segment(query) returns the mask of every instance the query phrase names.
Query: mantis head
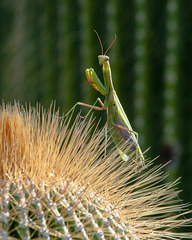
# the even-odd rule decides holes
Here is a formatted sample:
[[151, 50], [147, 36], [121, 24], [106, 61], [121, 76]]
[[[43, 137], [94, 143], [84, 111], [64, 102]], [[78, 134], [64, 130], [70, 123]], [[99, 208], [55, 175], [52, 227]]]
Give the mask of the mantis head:
[[106, 54], [115, 41], [116, 39], [116, 34], [113, 41], [105, 52], [104, 54], [103, 51], [103, 47], [99, 36], [97, 32], [94, 30], [96, 33], [98, 37], [100, 44], [102, 52], [102, 54], [98, 56], [99, 64], [104, 66], [105, 66], [106, 70], [105, 72], [103, 69], [104, 81], [104, 86], [103, 84], [98, 77], [95, 72], [94, 69], [90, 68], [91, 69], [86, 69], [86, 75], [89, 82], [93, 87], [95, 90], [99, 91], [102, 95], [106, 96], [109, 92], [109, 85], [113, 86], [112, 85], [112, 82], [110, 74], [109, 63], [108, 66], [106, 66], [104, 64], [109, 61], [109, 57]]
[[100, 65], [102, 65], [109, 60], [109, 57], [105, 55], [100, 55], [98, 56], [99, 64]]

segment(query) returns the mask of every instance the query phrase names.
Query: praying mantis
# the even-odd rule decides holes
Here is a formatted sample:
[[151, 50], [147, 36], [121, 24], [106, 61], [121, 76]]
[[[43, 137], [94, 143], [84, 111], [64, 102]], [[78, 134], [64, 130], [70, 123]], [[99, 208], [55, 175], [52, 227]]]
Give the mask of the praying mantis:
[[[107, 122], [105, 128], [105, 135], [107, 138], [107, 127], [112, 135], [112, 138], [118, 150], [121, 157], [126, 162], [133, 153], [136, 156], [135, 159], [140, 162], [143, 167], [144, 165], [144, 157], [139, 145], [138, 140], [138, 134], [133, 130], [120, 102], [113, 86], [111, 70], [109, 61], [109, 57], [106, 54], [116, 40], [116, 34], [113, 41], [105, 52], [103, 54], [103, 48], [101, 40], [97, 32], [94, 30], [96, 33], [100, 43], [102, 54], [98, 56], [99, 65], [102, 66], [102, 69], [104, 81], [104, 86], [98, 77], [93, 68], [86, 69], [86, 75], [89, 82], [93, 87], [96, 90], [102, 94], [105, 98], [104, 104], [98, 97], [94, 105], [91, 105], [80, 102], [77, 102], [70, 111], [76, 107], [77, 105], [81, 105], [93, 109], [102, 111], [104, 109], [107, 113]], [[122, 141], [127, 149], [126, 152], [128, 153], [124, 153], [121, 149], [120, 151], [119, 145]], [[95, 106], [98, 101], [101, 107]]]

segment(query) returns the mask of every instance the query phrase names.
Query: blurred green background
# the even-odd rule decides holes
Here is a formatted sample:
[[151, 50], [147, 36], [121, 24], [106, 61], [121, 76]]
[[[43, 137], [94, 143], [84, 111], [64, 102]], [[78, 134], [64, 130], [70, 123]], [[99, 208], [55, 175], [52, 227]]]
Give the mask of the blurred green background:
[[[93, 28], [99, 33], [105, 50], [113, 40], [116, 32], [117, 40], [108, 52], [112, 70], [114, 86], [127, 115], [130, 120], [135, 131], [139, 132], [139, 139], [142, 149], [151, 148], [147, 155], [153, 158], [160, 155], [157, 162], [165, 163], [172, 160], [168, 167], [173, 177], [182, 176], [180, 188], [184, 189], [180, 196], [187, 202], [192, 202], [192, 0], [131, 0], [127, 1], [115, 0], [99, 0], [95, 1], [83, 0], [5, 0], [0, 2], [0, 98], [6, 102], [13, 102], [15, 98], [23, 104], [30, 102], [34, 107], [38, 101], [45, 107], [49, 107], [52, 100], [56, 100], [56, 104], [60, 109], [60, 114], [66, 113], [77, 101], [93, 104], [98, 96], [102, 98], [89, 84], [85, 75], [85, 68], [93, 67], [102, 80], [102, 73], [97, 57], [101, 52], [99, 42]], [[95, 113], [98, 118], [102, 118], [101, 126], [105, 124], [106, 113]], [[85, 108], [82, 113], [87, 113]]]

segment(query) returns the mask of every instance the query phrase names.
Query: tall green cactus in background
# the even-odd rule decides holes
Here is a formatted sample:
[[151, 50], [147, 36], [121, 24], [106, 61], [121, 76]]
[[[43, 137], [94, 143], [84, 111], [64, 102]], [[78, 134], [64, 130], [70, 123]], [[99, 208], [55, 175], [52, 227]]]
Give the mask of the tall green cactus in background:
[[152, 146], [151, 152], [152, 156], [155, 156], [157, 151], [159, 152], [160, 147], [162, 143], [162, 136], [163, 128], [162, 124], [163, 98], [162, 99], [163, 91], [163, 73], [164, 65], [163, 61], [164, 55], [165, 24], [164, 26], [165, 18], [165, 1], [141, 1], [137, 1], [136, 22], [137, 22], [136, 31], [136, 45], [135, 49], [136, 59], [135, 72], [136, 76], [135, 80], [136, 80], [135, 90], [137, 95], [136, 96], [135, 108], [138, 113], [136, 117], [137, 121], [144, 133], [144, 142]]
[[146, 1], [141, 1], [137, 0], [136, 3], [136, 9], [135, 20], [136, 24], [135, 31], [135, 40], [136, 44], [135, 51], [135, 59], [136, 59], [134, 67], [135, 71], [135, 85], [134, 83], [135, 91], [135, 111], [136, 117], [135, 121], [137, 129], [143, 129], [139, 135], [141, 140], [143, 144], [147, 144], [147, 134], [149, 131], [150, 125], [148, 125], [147, 116], [148, 111], [150, 105], [149, 104], [147, 100], [149, 94], [148, 93], [149, 90], [148, 85], [149, 85], [148, 80], [148, 69], [147, 67], [148, 63], [147, 54], [148, 46], [147, 48], [148, 40], [147, 42], [148, 29], [148, 25], [147, 6]]
[[[93, 30], [97, 30], [106, 49], [116, 33], [118, 39], [108, 53], [111, 63], [114, 85], [121, 102], [134, 128], [139, 134], [139, 140], [143, 150], [151, 146], [149, 154], [152, 158], [162, 154], [158, 161], [167, 161], [173, 159], [172, 169], [182, 178], [183, 198], [187, 201], [192, 201], [192, 194], [191, 187], [188, 183], [192, 181], [192, 148], [191, 125], [192, 119], [191, 48], [192, 50], [191, 34], [192, 2], [185, 0], [133, 0], [129, 1], [103, 0], [92, 1], [84, 0], [71, 1], [67, 0], [47, 1], [35, 1], [25, 0], [17, 1], [8, 0], [0, 2], [0, 97], [6, 101], [17, 99], [22, 103], [29, 102], [33, 105], [38, 101], [48, 107], [51, 101], [55, 100], [60, 109], [61, 114], [68, 111], [78, 100], [92, 105], [98, 96], [97, 92], [89, 86], [84, 73], [86, 68], [93, 67], [97, 73], [101, 70], [96, 57], [101, 53], [99, 42]], [[102, 125], [105, 121], [105, 113], [95, 113], [98, 117], [102, 117]]]
[[178, 48], [179, 44], [178, 31], [178, 18], [179, 10], [178, 1], [173, 0], [167, 2], [166, 9], [166, 45], [165, 60], [164, 83], [163, 102], [164, 100], [163, 119], [163, 150], [162, 154], [166, 161], [170, 158], [174, 159], [173, 160], [173, 164], [178, 164], [178, 155], [180, 146], [178, 134], [178, 85], [179, 77], [178, 72], [179, 74], [178, 63]]
[[167, 30], [166, 39], [166, 44], [165, 67], [165, 75], [164, 98], [164, 104], [165, 102], [164, 111], [164, 142], [170, 142], [173, 144], [178, 141], [177, 128], [177, 117], [176, 113], [177, 107], [177, 96], [178, 74], [178, 32], [178, 1], [173, 0], [168, 2], [166, 8], [167, 9], [166, 26], [166, 32]]
[[192, 6], [192, 1], [179, 1], [178, 5], [179, 13], [179, 48], [178, 47], [179, 56], [178, 60], [179, 66], [179, 70], [178, 77], [179, 75], [178, 88], [178, 104], [177, 108], [178, 112], [178, 127], [180, 148], [179, 150], [180, 158], [178, 170], [178, 174], [182, 175], [182, 182], [181, 186], [184, 187], [185, 191], [183, 191], [182, 195], [187, 201], [191, 201], [192, 197], [192, 188], [190, 183], [192, 175], [191, 173], [192, 165], [192, 139], [191, 135], [192, 131], [192, 95], [192, 83], [191, 79], [192, 73], [192, 57], [192, 47], [191, 40], [192, 26], [190, 23], [192, 20], [192, 16], [191, 12]]

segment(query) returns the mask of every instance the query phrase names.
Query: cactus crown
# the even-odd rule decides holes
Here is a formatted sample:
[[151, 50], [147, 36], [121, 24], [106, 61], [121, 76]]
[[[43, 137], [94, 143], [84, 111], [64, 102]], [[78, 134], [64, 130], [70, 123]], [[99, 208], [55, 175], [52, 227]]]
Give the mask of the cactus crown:
[[[56, 112], [50, 109], [48, 113], [39, 107], [27, 109], [16, 103], [12, 106], [3, 104], [0, 113], [0, 182], [1, 186], [0, 193], [0, 239], [125, 239], [129, 240], [150, 239], [191, 239], [191, 233], [173, 232], [174, 227], [186, 226], [191, 223], [191, 219], [183, 216], [189, 213], [184, 209], [188, 206], [175, 201], [178, 191], [174, 189], [178, 181], [171, 183], [162, 183], [166, 176], [162, 171], [162, 166], [156, 166], [144, 172], [135, 172], [136, 166], [135, 161], [122, 162], [116, 150], [112, 149], [105, 156], [105, 144], [103, 133], [96, 128], [92, 135], [93, 125], [91, 118], [83, 120], [76, 118], [70, 129], [70, 119], [60, 121], [56, 116]], [[153, 162], [149, 162], [145, 165], [149, 166]]]

